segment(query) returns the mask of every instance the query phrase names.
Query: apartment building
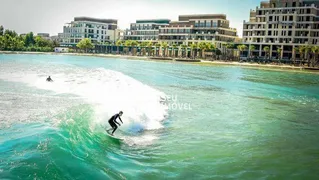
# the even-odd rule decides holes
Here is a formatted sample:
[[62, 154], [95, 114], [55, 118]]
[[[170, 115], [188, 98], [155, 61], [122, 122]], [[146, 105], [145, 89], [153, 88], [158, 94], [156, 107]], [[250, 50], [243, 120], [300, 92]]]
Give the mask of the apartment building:
[[[249, 46], [254, 45], [256, 49], [252, 52], [246, 53], [261, 57], [266, 55], [264, 47], [268, 46], [270, 51], [268, 56], [287, 59], [298, 58], [301, 56], [295, 51], [295, 47], [306, 45], [315, 46], [319, 46], [319, 1], [311, 0], [270, 0], [266, 2], [261, 2], [260, 7], [256, 7], [256, 10], [251, 10], [250, 15], [250, 19], [248, 22], [244, 21], [243, 34], [243, 42]], [[277, 48], [283, 49], [278, 53]]]
[[167, 26], [170, 22], [170, 20], [168, 19], [152, 19], [148, 20], [138, 20], [134, 23], [131, 23], [130, 28], [130, 29], [125, 31], [124, 38], [124, 40], [135, 40], [139, 42], [148, 41], [158, 41], [159, 29], [159, 28], [163, 26]]
[[236, 28], [231, 28], [229, 24], [230, 24], [225, 14], [203, 14], [199, 15], [180, 15], [178, 21], [174, 21], [170, 22], [168, 26], [161, 26], [159, 29], [159, 41], [167, 42], [171, 44], [188, 44], [204, 42], [210, 42], [214, 44], [219, 48], [222, 48], [222, 44], [235, 41], [238, 39], [237, 32]]
[[66, 24], [63, 29], [63, 33], [59, 33], [58, 37], [61, 39], [61, 45], [68, 46], [74, 46], [83, 39], [85, 38], [89, 38], [93, 44], [106, 44], [104, 43], [109, 42], [113, 43], [118, 39], [119, 33], [117, 29], [117, 20], [111, 19], [101, 19], [86, 17], [75, 17], [73, 22], [68, 23]]

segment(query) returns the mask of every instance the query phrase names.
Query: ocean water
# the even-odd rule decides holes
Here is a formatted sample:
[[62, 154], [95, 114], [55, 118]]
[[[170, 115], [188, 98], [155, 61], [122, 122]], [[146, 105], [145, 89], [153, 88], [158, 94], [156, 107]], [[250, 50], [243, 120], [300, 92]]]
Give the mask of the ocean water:
[[[56, 55], [0, 55], [0, 179], [197, 179], [319, 179], [319, 75], [299, 72], [279, 72], [227, 66], [203, 66], [187, 64], [104, 58]], [[108, 127], [107, 120], [120, 110], [124, 111], [123, 119], [124, 123], [115, 134], [124, 140], [118, 141], [107, 136], [103, 127]], [[53, 78], [53, 83], [44, 82], [48, 74]]]

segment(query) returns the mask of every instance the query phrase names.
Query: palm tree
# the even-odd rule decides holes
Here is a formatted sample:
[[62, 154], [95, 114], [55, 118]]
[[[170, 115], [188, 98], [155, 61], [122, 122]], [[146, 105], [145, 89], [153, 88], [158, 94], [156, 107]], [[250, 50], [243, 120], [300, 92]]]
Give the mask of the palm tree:
[[198, 46], [200, 50], [201, 54], [200, 52], [200, 57], [203, 58], [205, 51], [207, 47], [206, 43], [204, 42], [200, 42]]
[[249, 53], [250, 59], [252, 57], [253, 53], [254, 50], [255, 52], [256, 48], [254, 45], [250, 45], [249, 49], [250, 51], [250, 55]]
[[304, 46], [299, 46], [298, 51], [299, 49], [300, 59], [301, 57], [300, 66], [304, 60], [305, 51], [306, 47]]
[[309, 68], [311, 63], [310, 57], [310, 53], [311, 53], [312, 46], [308, 45], [306, 46], [305, 47], [305, 55], [307, 62]]
[[317, 46], [312, 46], [311, 51], [313, 54], [313, 60], [311, 64], [312, 64], [312, 67], [315, 67], [316, 63], [317, 65], [316, 58], [319, 52], [319, 47]]
[[132, 42], [131, 40], [126, 40], [124, 43], [125, 48], [124, 49], [125, 53], [128, 54], [129, 48], [130, 46], [131, 48]]
[[137, 41], [133, 40], [132, 40], [130, 44], [131, 46], [131, 54], [134, 56], [136, 54], [135, 51], [137, 46], [139, 46], [139, 43]]
[[[206, 51], [207, 49], [210, 53], [211, 52], [215, 51], [216, 48], [215, 45], [209, 42], [207, 42], [206, 45]], [[212, 57], [213, 57], [213, 56], [212, 55]]]
[[190, 45], [191, 50], [192, 58], [195, 59], [195, 49], [197, 49], [198, 45], [199, 44], [193, 43]]
[[147, 43], [148, 51], [148, 56], [151, 56], [151, 53], [153, 45], [152, 41], [150, 41]]
[[281, 47], [277, 46], [277, 53], [278, 59], [282, 59], [282, 53], [283, 49]]
[[173, 56], [176, 57], [176, 54], [177, 44], [174, 43], [172, 46], [173, 52]]
[[145, 56], [146, 52], [146, 48], [148, 44], [149, 43], [145, 41], [140, 44], [141, 50], [143, 52], [142, 55]]
[[270, 50], [269, 46], [265, 46], [263, 49], [265, 51], [265, 55], [269, 60], [270, 58], [269, 54]]
[[172, 54], [173, 50], [171, 45], [169, 43], [168, 48], [168, 52], [167, 56], [170, 57], [172, 57]]
[[117, 54], [119, 54], [119, 46], [122, 46], [123, 44], [124, 43], [120, 40], [119, 39], [116, 43], [117, 49]]
[[160, 52], [160, 50], [161, 44], [159, 43], [156, 43], [155, 45], [156, 49], [155, 53], [156, 51], [156, 56], [159, 56]]
[[[233, 56], [233, 51], [234, 47], [235, 47], [233, 43], [228, 43], [225, 45], [226, 49], [226, 57], [227, 55], [229, 59], [230, 58]], [[229, 50], [231, 50], [231, 56], [229, 56]]]
[[239, 50], [240, 54], [240, 56], [242, 56], [242, 52], [246, 50], [247, 48], [247, 46], [243, 44], [244, 45], [238, 45], [237, 48]]
[[188, 46], [186, 44], [182, 44], [180, 45], [180, 49], [182, 52], [182, 58], [185, 57], [185, 51], [186, 51]]
[[164, 50], [163, 55], [165, 58], [166, 56], [166, 52], [168, 47], [168, 43], [166, 42], [162, 42], [162, 44], [161, 44]]
[[106, 53], [110, 52], [109, 51], [109, 47], [111, 43], [107, 41], [108, 42], [105, 42], [106, 49]]
[[293, 50], [293, 58], [294, 56], [293, 61], [294, 65], [296, 60], [296, 55], [298, 51], [299, 53], [299, 48], [298, 47], [294, 47]]
[[[96, 42], [94, 52], [97, 53], [101, 53], [101, 47], [102, 43], [100, 42]], [[97, 51], [97, 49], [98, 49], [98, 50]]]

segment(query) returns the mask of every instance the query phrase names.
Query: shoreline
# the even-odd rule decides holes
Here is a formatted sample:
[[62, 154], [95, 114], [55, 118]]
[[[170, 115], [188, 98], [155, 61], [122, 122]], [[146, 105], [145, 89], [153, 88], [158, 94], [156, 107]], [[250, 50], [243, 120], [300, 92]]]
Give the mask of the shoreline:
[[0, 54], [37, 54], [42, 55], [40, 54], [47, 55], [61, 55], [82, 56], [98, 57], [111, 58], [122, 58], [132, 60], [145, 60], [159, 62], [167, 62], [182, 63], [195, 65], [214, 66], [239, 66], [244, 68], [263, 69], [265, 70], [284, 71], [305, 72], [310, 73], [319, 73], [319, 71], [306, 69], [303, 67], [298, 67], [287, 65], [262, 64], [255, 63], [251, 63], [243, 62], [244, 63], [236, 62], [229, 62], [218, 60], [211, 61], [205, 60], [200, 60], [199, 62], [195, 62], [191, 60], [186, 59], [182, 61], [170, 60], [168, 58], [164, 58], [156, 57], [157, 58], [146, 56], [137, 56], [125, 55], [105, 54], [101, 54], [79, 53], [66, 53], [44, 52], [36, 52], [14, 51], [0, 51]]

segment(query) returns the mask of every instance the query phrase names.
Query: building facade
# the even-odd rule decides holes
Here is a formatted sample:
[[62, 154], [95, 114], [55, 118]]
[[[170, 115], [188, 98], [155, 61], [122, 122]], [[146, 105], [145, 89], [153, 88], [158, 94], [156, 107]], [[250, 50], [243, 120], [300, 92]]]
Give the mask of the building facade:
[[134, 40], [139, 42], [148, 41], [157, 42], [159, 39], [159, 29], [160, 27], [169, 25], [170, 21], [169, 19], [153, 19], [151, 20], [138, 20], [134, 23], [131, 23], [130, 28], [130, 29], [125, 31], [124, 38], [124, 40]]
[[204, 42], [210, 42], [214, 44], [219, 48], [222, 48], [222, 44], [230, 42], [235, 42], [238, 38], [237, 34], [237, 30], [233, 28], [230, 28], [229, 24], [229, 20], [227, 20], [226, 15], [222, 14], [204, 14], [202, 15], [183, 15], [179, 16], [179, 20], [170, 22], [170, 24], [166, 26], [161, 26], [159, 29], [159, 41], [166, 42], [170, 44], [188, 44]]
[[[285, 59], [299, 58], [301, 56], [295, 51], [295, 47], [304, 46], [319, 46], [319, 1], [311, 0], [271, 0], [267, 2], [261, 2], [260, 6], [250, 12], [250, 19], [248, 22], [244, 21], [243, 34], [243, 42], [249, 46], [254, 45], [255, 49], [252, 53], [249, 47], [247, 54], [253, 54], [251, 55], [263, 57], [268, 53], [270, 57], [284, 58]], [[269, 46], [269, 52], [264, 52], [264, 47]], [[276, 51], [280, 48], [283, 51]]]
[[91, 42], [96, 45], [99, 44], [104, 44], [108, 42], [114, 43], [118, 38], [117, 24], [117, 20], [111, 19], [99, 19], [87, 17], [75, 17], [73, 21], [71, 23], [67, 23], [64, 27], [63, 29], [63, 33], [59, 33], [58, 37], [61, 39], [61, 45], [66, 46], [74, 46], [83, 39], [87, 38], [91, 39]]

